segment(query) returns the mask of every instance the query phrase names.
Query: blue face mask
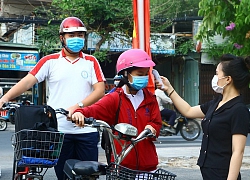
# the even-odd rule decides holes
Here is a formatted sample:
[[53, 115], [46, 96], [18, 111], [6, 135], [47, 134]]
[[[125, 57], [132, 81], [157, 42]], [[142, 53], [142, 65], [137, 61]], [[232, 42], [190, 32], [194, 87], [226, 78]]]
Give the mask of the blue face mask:
[[66, 41], [67, 48], [71, 51], [75, 53], [80, 52], [83, 47], [84, 47], [84, 40], [83, 38], [75, 37], [73, 38], [67, 38]]
[[150, 77], [146, 76], [133, 76], [130, 74], [131, 75], [133, 80], [132, 83], [129, 84], [136, 90], [139, 90], [144, 88], [146, 87], [148, 83], [148, 78]]

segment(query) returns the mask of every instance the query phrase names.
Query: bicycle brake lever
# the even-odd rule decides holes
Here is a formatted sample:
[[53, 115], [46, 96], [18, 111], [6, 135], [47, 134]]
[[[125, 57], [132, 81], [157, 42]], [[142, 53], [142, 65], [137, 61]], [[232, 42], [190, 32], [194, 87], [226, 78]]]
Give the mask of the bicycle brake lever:
[[145, 135], [148, 137], [152, 138], [156, 138], [156, 135], [152, 133], [152, 131], [148, 128], [145, 129], [146, 131]]
[[66, 116], [69, 114], [69, 111], [66, 110], [62, 108], [58, 108], [60, 109], [56, 109], [55, 112], [58, 113], [62, 114]]
[[156, 135], [152, 133], [150, 133], [150, 135], [149, 133], [147, 137], [152, 138], [156, 138]]
[[86, 118], [85, 116], [84, 121], [84, 123], [87, 124], [91, 125], [89, 124], [95, 124], [96, 122], [94, 118], [92, 117]]

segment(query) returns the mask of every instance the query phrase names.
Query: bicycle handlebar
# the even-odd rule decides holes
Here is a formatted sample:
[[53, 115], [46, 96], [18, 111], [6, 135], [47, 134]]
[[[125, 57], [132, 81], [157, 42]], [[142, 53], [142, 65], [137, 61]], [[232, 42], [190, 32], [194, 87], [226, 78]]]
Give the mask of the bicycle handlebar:
[[137, 137], [136, 140], [143, 138], [143, 139], [147, 137], [155, 138], [156, 137], [149, 128], [144, 129]]
[[[85, 116], [84, 119], [84, 126], [86, 126], [96, 128], [104, 127], [105, 128], [111, 129], [110, 125], [108, 125], [105, 121], [101, 120], [98, 120], [92, 117], [86, 118]], [[130, 139], [135, 142], [137, 142], [138, 140], [138, 142], [147, 137], [155, 138], [155, 136], [150, 129], [147, 128], [141, 132], [137, 137], [133, 139], [134, 138]], [[114, 130], [119, 132], [120, 131], [115, 128]], [[75, 123], [74, 121], [71, 122]]]
[[20, 104], [19, 103], [7, 102], [6, 104], [5, 102], [1, 108], [1, 110], [8, 110], [12, 108], [16, 108], [20, 107]]
[[69, 114], [69, 111], [66, 110], [62, 108], [57, 108], [59, 109], [55, 109], [55, 113], [59, 113], [66, 116]]
[[[110, 128], [110, 127], [106, 122], [101, 120], [97, 120], [92, 117], [86, 118], [85, 116], [84, 120], [85, 126], [89, 126], [95, 128], [101, 127], [105, 127]], [[59, 109], [55, 109], [55, 113], [57, 113], [67, 116], [69, 113], [70, 112], [62, 108], [57, 108]], [[72, 123], [75, 123], [73, 120]]]
[[[111, 129], [111, 128], [106, 122], [101, 120], [97, 120], [92, 117], [88, 118], [83, 119], [85, 120], [84, 126], [88, 126], [99, 129], [102, 128], [106, 128], [109, 134], [110, 144], [111, 142], [111, 148], [114, 156], [114, 160], [116, 164], [120, 164], [123, 160], [135, 146], [137, 143], [147, 138], [147, 137], [151, 137], [151, 138], [155, 137], [155, 136], [149, 128], [144, 129], [137, 137], [133, 138], [132, 137], [127, 131], [122, 131], [127, 128], [131, 130], [134, 128], [137, 130], [135, 127], [131, 127], [132, 125], [124, 123], [117, 124], [117, 126], [115, 126], [113, 130], [118, 132], [118, 133], [122, 134], [126, 137], [130, 137], [128, 138], [123, 138], [118, 134], [119, 135], [115, 135]], [[116, 146], [115, 148], [114, 141], [115, 139], [121, 146], [122, 150], [118, 155], [117, 153]], [[121, 140], [125, 140], [125, 142], [130, 142], [129, 144], [125, 143], [121, 143], [120, 139]], [[123, 126], [123, 128], [120, 127]]]

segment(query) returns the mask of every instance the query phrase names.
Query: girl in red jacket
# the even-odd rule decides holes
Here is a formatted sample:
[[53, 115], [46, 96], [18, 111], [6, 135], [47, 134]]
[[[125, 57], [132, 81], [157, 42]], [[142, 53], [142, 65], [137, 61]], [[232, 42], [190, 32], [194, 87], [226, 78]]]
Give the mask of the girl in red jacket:
[[[84, 126], [84, 117], [92, 117], [106, 121], [110, 125], [115, 125], [115, 118], [119, 102], [121, 102], [118, 119], [118, 123], [128, 123], [134, 126], [138, 129], [138, 133], [142, 132], [144, 129], [148, 128], [158, 137], [161, 126], [162, 126], [160, 113], [157, 101], [155, 96], [145, 88], [148, 83], [148, 75], [150, 68], [155, 65], [155, 64], [145, 51], [138, 49], [131, 49], [122, 53], [118, 58], [116, 67], [118, 75], [122, 75], [123, 77], [118, 85], [118, 87], [115, 92], [106, 95], [101, 100], [90, 106], [82, 108], [76, 110], [72, 116], [72, 120], [79, 126]], [[153, 142], [154, 138], [147, 138], [137, 144], [124, 160], [122, 161], [121, 165], [134, 170], [153, 171], [157, 169], [158, 159], [155, 146]], [[118, 155], [122, 149], [117, 142], [116, 146]]]

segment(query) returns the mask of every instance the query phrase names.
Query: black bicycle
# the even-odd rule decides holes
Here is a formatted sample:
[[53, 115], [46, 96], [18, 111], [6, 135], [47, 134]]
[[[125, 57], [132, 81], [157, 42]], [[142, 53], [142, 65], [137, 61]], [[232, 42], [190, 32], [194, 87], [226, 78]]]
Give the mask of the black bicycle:
[[[66, 115], [69, 113], [63, 109], [58, 109], [54, 111], [51, 107], [45, 105], [43, 106], [31, 106], [21, 107], [25, 115], [21, 116], [17, 121], [15, 129], [17, 130], [12, 137], [12, 144], [14, 148], [13, 176], [12, 180], [31, 180], [36, 179], [43, 180], [43, 178], [48, 169], [53, 167], [57, 164], [58, 160], [61, 150], [64, 138], [64, 133], [57, 131], [57, 125], [56, 119], [52, 119], [54, 118], [56, 113], [60, 113]], [[33, 111], [36, 118], [29, 120], [22, 117], [32, 116]], [[17, 109], [17, 113], [19, 113], [19, 109]], [[24, 124], [26, 120], [27, 124]]]
[[[107, 165], [103, 163], [92, 161], [83, 161], [72, 159], [67, 160], [64, 167], [64, 172], [67, 179], [72, 180], [87, 180], [85, 179], [92, 180], [98, 179], [99, 175], [106, 175], [106, 179], [111, 180], [125, 180], [132, 179], [155, 180], [175, 180], [176, 175], [163, 169], [158, 169], [154, 172], [150, 172], [135, 170], [130, 169], [120, 165], [123, 160], [134, 147], [137, 143], [149, 137], [154, 137], [150, 129], [146, 129], [138, 135], [137, 128], [129, 124], [125, 123], [121, 123], [117, 124], [112, 128], [105, 122], [101, 120], [97, 120], [93, 118], [85, 118], [85, 126], [89, 126], [97, 129], [102, 132], [104, 130], [108, 132], [112, 153], [114, 157], [114, 162]], [[116, 148], [114, 144], [114, 140], [118, 141], [122, 149], [121, 153], [117, 154]], [[126, 141], [126, 143], [121, 143], [121, 141]], [[117, 133], [113, 132], [119, 132]]]

